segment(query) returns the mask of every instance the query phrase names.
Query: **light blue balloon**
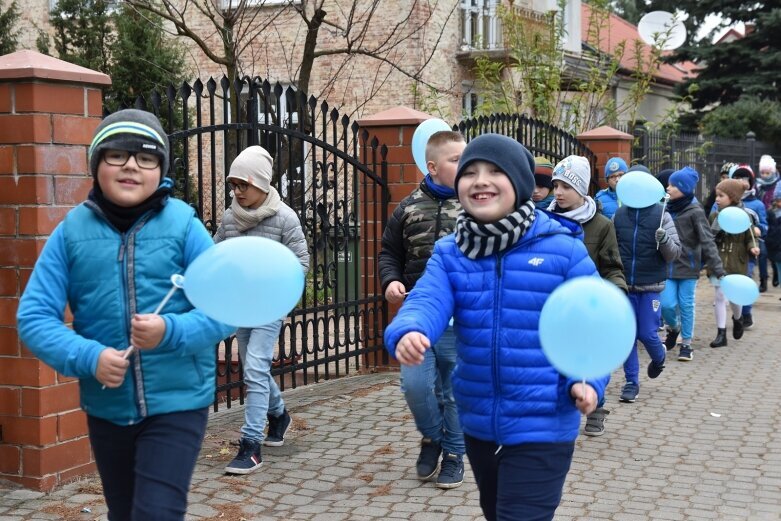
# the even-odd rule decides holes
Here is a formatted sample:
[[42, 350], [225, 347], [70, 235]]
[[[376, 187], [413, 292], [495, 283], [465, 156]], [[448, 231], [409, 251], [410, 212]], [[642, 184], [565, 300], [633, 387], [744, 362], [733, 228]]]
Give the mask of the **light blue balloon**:
[[562, 284], [551, 293], [544, 305], [540, 315], [539, 332], [542, 349], [548, 360], [559, 372], [569, 377], [582, 380], [605, 377], [625, 362], [635, 342], [636, 330], [635, 314], [627, 296], [613, 284], [596, 277], [578, 277]]
[[719, 211], [717, 218], [721, 229], [730, 234], [739, 234], [744, 232], [749, 229], [751, 222], [749, 215], [746, 211], [738, 207], [731, 206]]
[[659, 202], [664, 197], [665, 193], [664, 187], [653, 175], [639, 171], [633, 171], [625, 174], [621, 177], [616, 186], [616, 190], [618, 198], [621, 204], [633, 208], [644, 208]]
[[446, 122], [440, 119], [432, 118], [420, 123], [417, 127], [412, 138], [411, 145], [413, 158], [420, 172], [425, 176], [428, 172], [426, 164], [426, 146], [430, 137], [435, 133], [441, 131], [448, 131], [452, 129]]
[[751, 305], [759, 298], [759, 290], [758, 286], [752, 279], [747, 276], [738, 274], [731, 274], [722, 278], [720, 282], [720, 287], [726, 298], [732, 303], [744, 306]]
[[258, 237], [238, 237], [221, 242], [205, 251], [190, 264], [184, 274], [183, 289], [191, 304], [211, 318], [234, 327], [259, 327], [286, 316], [301, 298], [304, 286], [304, 271], [296, 255], [284, 245], [270, 239]]

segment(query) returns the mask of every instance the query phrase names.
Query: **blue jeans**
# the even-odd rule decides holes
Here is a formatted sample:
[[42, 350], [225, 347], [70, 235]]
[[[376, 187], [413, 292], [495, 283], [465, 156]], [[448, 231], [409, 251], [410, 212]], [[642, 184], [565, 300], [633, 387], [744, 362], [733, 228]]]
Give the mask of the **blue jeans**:
[[244, 383], [246, 387], [245, 406], [245, 420], [241, 429], [242, 437], [255, 441], [263, 442], [268, 413], [272, 416], [280, 416], [284, 411], [285, 405], [280, 391], [271, 374], [271, 369], [275, 346], [279, 336], [283, 321], [281, 319], [264, 326], [250, 329], [246, 328], [239, 328], [236, 333], [239, 353], [242, 362]]
[[175, 521], [184, 520], [187, 506], [187, 496], [193, 472], [205, 433], [208, 416], [208, 407], [202, 409], [151, 416], [134, 425], [122, 426], [91, 416], [87, 416], [90, 441], [102, 484], [110, 521]]
[[560, 502], [566, 477], [569, 470], [574, 450], [574, 443], [528, 443], [510, 446], [498, 446], [494, 442], [484, 441], [465, 435], [467, 453], [480, 494], [480, 506], [487, 521], [549, 521], [553, 519], [555, 511]]
[[695, 318], [695, 293], [698, 279], [667, 279], [665, 288], [660, 295], [662, 310], [662, 316], [670, 328], [681, 331], [682, 340], [686, 343], [692, 341]]
[[653, 361], [661, 364], [665, 359], [665, 349], [657, 333], [660, 316], [660, 294], [656, 292], [634, 292], [630, 291], [628, 297], [635, 311], [637, 331], [635, 342], [629, 355], [624, 364], [624, 369], [626, 381], [639, 384], [639, 361], [637, 347], [637, 340], [641, 341]]
[[422, 436], [441, 443], [443, 449], [452, 454], [463, 455], [465, 451], [463, 437], [453, 393], [451, 377], [456, 361], [455, 336], [452, 327], [448, 327], [437, 343], [426, 350], [423, 361], [419, 366], [401, 366], [401, 388], [418, 429]]

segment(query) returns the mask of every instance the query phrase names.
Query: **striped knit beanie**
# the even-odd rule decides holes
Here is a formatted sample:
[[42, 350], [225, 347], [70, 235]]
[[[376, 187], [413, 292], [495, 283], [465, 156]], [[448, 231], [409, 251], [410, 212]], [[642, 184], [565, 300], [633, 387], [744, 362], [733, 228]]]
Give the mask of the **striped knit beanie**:
[[124, 109], [111, 114], [104, 119], [97, 128], [88, 152], [90, 169], [93, 178], [97, 179], [97, 170], [103, 151], [107, 149], [122, 150], [130, 152], [145, 152], [155, 154], [161, 158], [161, 180], [168, 171], [169, 159], [169, 140], [158, 118], [152, 113], [135, 109]]

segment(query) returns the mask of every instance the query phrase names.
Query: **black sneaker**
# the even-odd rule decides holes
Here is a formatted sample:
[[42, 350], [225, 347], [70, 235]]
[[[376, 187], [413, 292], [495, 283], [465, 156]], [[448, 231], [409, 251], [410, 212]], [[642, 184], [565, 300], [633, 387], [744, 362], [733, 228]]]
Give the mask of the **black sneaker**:
[[603, 407], [599, 407], [592, 413], [587, 416], [587, 420], [584, 429], [584, 434], [588, 436], [602, 436], [605, 432], [605, 418], [611, 412]]
[[673, 349], [676, 345], [677, 339], [679, 335], [680, 331], [675, 329], [668, 328], [666, 337], [664, 341], [664, 345], [668, 351]]
[[753, 327], [753, 319], [751, 314], [746, 314], [741, 316], [741, 318], [743, 330], [747, 330]]
[[664, 363], [665, 359], [657, 363], [652, 360], [648, 366], [647, 373], [649, 378], [654, 379], [658, 377], [662, 372], [665, 367]]
[[464, 473], [464, 469], [463, 456], [445, 452], [444, 451], [439, 474], [435, 484], [437, 488], [446, 489], [456, 488], [463, 483]]
[[742, 338], [744, 331], [745, 326], [742, 318], [737, 319], [733, 318], [733, 338], [737, 340], [738, 339]]
[[678, 357], [678, 361], [689, 361], [693, 360], [693, 354], [691, 346], [687, 344], [682, 344]]
[[619, 401], [627, 403], [634, 403], [639, 395], [639, 384], [632, 382], [628, 382], [623, 386]]
[[262, 465], [261, 447], [259, 442], [243, 438], [239, 442], [239, 450], [237, 455], [224, 469], [226, 473], [243, 475], [251, 473]]
[[280, 416], [267, 416], [268, 426], [267, 435], [262, 443], [266, 446], [278, 447], [284, 445], [284, 437], [290, 426], [292, 421], [288, 412], [285, 408]]
[[416, 464], [417, 475], [419, 479], [425, 481], [430, 480], [436, 474], [439, 469], [439, 459], [442, 452], [440, 443], [424, 437], [421, 441], [421, 449]]

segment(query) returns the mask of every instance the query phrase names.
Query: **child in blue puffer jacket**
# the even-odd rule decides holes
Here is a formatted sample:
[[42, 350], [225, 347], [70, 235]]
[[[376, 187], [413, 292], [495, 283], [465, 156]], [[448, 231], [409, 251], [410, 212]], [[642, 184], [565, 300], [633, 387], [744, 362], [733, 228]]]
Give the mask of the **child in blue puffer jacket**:
[[480, 493], [481, 509], [488, 520], [550, 520], [560, 502], [563, 485], [569, 469], [582, 414], [593, 412], [604, 393], [607, 378], [582, 383], [559, 374], [548, 362], [541, 348], [538, 329], [540, 313], [549, 294], [567, 279], [598, 274], [581, 239], [582, 231], [576, 222], [535, 209], [531, 198], [535, 185], [533, 156], [512, 138], [487, 133], [472, 140], [462, 154], [454, 185], [463, 209], [457, 220], [455, 233], [438, 241], [424, 273], [385, 332], [386, 347], [404, 365], [420, 364], [427, 349], [438, 340], [453, 316], [457, 347], [457, 360], [452, 382], [468, 456]]
[[[110, 114], [97, 128], [89, 153], [94, 185], [88, 200], [71, 210], [47, 240], [22, 297], [17, 314], [19, 336], [34, 354], [64, 376], [79, 378], [81, 408], [86, 412], [90, 440], [111, 521], [137, 519], [184, 520], [190, 481], [205, 432], [209, 405], [213, 402], [215, 389], [215, 345], [234, 331], [195, 310], [181, 291], [173, 294], [159, 315], [152, 313], [168, 294], [172, 274], [180, 274], [203, 252], [214, 245], [209, 234], [188, 204], [170, 197], [172, 180], [163, 176], [169, 164], [169, 141], [158, 119], [150, 113], [131, 109]], [[63, 322], [66, 304], [74, 315], [72, 330]]]

